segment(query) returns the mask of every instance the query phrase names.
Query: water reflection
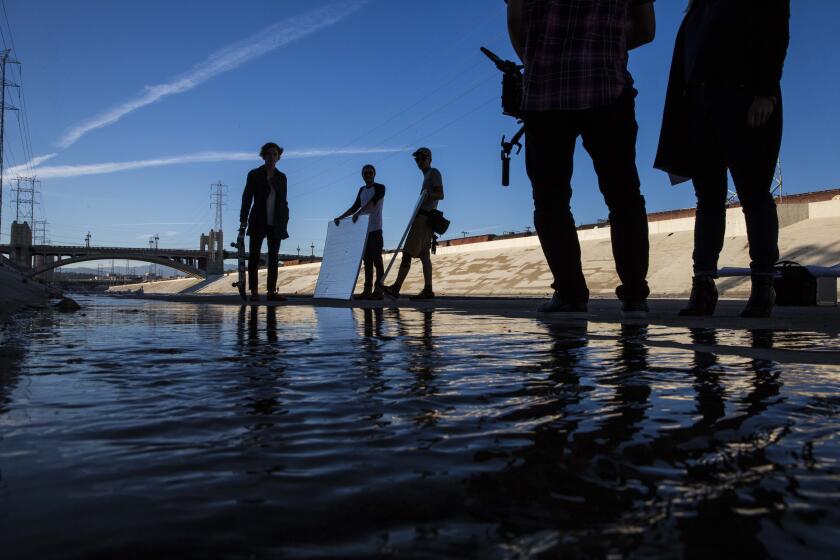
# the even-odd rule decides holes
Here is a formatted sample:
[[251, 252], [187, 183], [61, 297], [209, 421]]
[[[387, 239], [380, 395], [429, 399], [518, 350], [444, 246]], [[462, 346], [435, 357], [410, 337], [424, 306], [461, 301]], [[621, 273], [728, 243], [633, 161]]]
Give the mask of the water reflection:
[[[545, 324], [531, 320], [400, 309], [315, 309], [305, 306], [235, 308], [145, 303], [93, 302], [88, 317], [55, 317], [17, 332], [20, 352], [4, 337], [0, 352], [0, 426], [29, 413], [31, 418], [0, 434], [0, 538], [15, 557], [39, 557], [70, 550], [76, 556], [124, 557], [141, 544], [150, 552], [190, 550], [196, 556], [297, 556], [546, 557], [786, 555], [815, 540], [840, 514], [836, 501], [837, 370], [764, 360], [779, 338], [771, 331], [738, 332], [762, 359], [720, 354], [719, 347], [733, 344], [731, 334], [700, 327], [686, 331], [641, 325]], [[113, 495], [132, 507], [114, 509]]]

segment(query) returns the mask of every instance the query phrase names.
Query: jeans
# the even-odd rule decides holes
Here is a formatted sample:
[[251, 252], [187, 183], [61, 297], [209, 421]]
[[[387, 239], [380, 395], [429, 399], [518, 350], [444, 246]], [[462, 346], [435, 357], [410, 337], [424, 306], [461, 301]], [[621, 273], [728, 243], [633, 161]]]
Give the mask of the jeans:
[[725, 232], [728, 178], [727, 169], [731, 173], [746, 222], [752, 273], [757, 274], [771, 274], [779, 257], [778, 240], [778, 218], [771, 188], [781, 141], [782, 117], [780, 102], [776, 107], [768, 123], [761, 127], [752, 129], [747, 127], [747, 114], [753, 98], [737, 88], [694, 85], [689, 87], [687, 94], [691, 105], [692, 149], [700, 170], [692, 178], [697, 199], [693, 259], [695, 276], [717, 277], [719, 255], [723, 247]]
[[609, 210], [613, 254], [621, 284], [615, 291], [621, 300], [642, 300], [650, 294], [646, 280], [649, 258], [648, 230], [645, 203], [640, 191], [640, 183], [635, 162], [635, 146], [638, 128], [635, 118], [635, 90], [629, 88], [611, 105], [577, 111], [531, 112], [526, 117], [526, 167], [532, 186], [535, 209], [534, 222], [546, 259], [554, 277], [553, 288], [565, 302], [575, 303], [588, 301], [589, 293], [581, 266], [581, 252], [574, 219], [570, 207], [574, 149], [577, 137], [582, 137], [584, 147], [591, 157], [598, 178], [599, 186]]
[[[251, 234], [249, 239], [248, 278], [249, 290], [252, 292], [258, 292], [258, 275], [260, 260], [260, 255], [263, 241], [266, 236]], [[277, 279], [278, 275], [279, 253], [281, 240], [271, 235], [267, 236], [268, 239], [267, 272], [267, 290], [270, 294], [276, 292]]]
[[373, 285], [373, 272], [374, 266], [376, 271], [376, 286], [379, 287], [384, 276], [384, 269], [382, 253], [384, 243], [382, 230], [377, 230], [368, 233], [363, 259], [364, 267], [364, 292], [370, 292]]

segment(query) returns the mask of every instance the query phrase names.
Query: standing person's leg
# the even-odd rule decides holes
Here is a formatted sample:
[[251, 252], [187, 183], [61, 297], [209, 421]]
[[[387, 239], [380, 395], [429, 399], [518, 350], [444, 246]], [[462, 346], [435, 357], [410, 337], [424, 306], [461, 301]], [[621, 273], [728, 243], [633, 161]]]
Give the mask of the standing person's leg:
[[773, 178], [780, 148], [782, 127], [781, 103], [777, 107], [769, 122], [759, 128], [748, 128], [746, 122], [751, 98], [739, 92], [736, 99], [729, 101], [720, 112], [720, 125], [725, 134], [725, 156], [732, 175], [745, 218], [748, 235], [752, 286], [750, 298], [741, 315], [751, 317], [768, 317], [775, 303], [773, 284], [774, 267], [779, 257], [778, 239], [779, 227], [776, 205], [771, 192]]
[[[616, 294], [625, 303], [624, 310], [645, 311], [643, 304], [650, 292], [646, 281], [649, 259], [648, 225], [644, 198], [640, 191], [640, 183], [635, 161], [636, 157], [636, 142], [638, 127], [635, 117], [635, 90], [627, 89], [613, 105], [589, 110], [582, 117], [582, 137], [584, 147], [591, 156], [598, 179], [600, 189], [608, 206], [612, 249], [618, 274], [622, 284], [616, 290]], [[630, 304], [639, 304], [640, 309], [629, 309]]]
[[373, 277], [373, 261], [371, 249], [373, 232], [369, 232], [367, 236], [363, 258], [363, 268], [364, 278], [363, 291], [362, 295], [365, 297], [369, 296], [372, 291]]
[[381, 288], [384, 277], [384, 266], [382, 254], [384, 245], [383, 232], [380, 230], [372, 232], [369, 236], [368, 241], [371, 251], [371, 260], [376, 272], [376, 280], [374, 286], [374, 294], [379, 293], [381, 296]]
[[419, 257], [423, 268], [424, 286], [424, 291], [432, 292], [433, 280], [432, 282], [433, 272], [430, 251], [428, 250], [423, 251]]
[[269, 236], [267, 246], [268, 244], [267, 267], [268, 265], [267, 276], [267, 292], [270, 294], [276, 294], [277, 290], [277, 286], [279, 259], [279, 251], [281, 243], [280, 239], [273, 236]]
[[688, 91], [691, 147], [696, 172], [692, 180], [696, 198], [696, 208], [694, 236], [692, 287], [688, 305], [678, 313], [682, 316], [698, 316], [713, 315], [718, 299], [718, 293], [714, 282], [718, 275], [718, 259], [724, 243], [728, 186], [727, 170], [720, 139], [710, 116], [710, 101], [708, 92], [705, 87], [695, 86]]
[[589, 292], [582, 272], [580, 247], [574, 220], [570, 207], [574, 149], [577, 136], [576, 123], [569, 113], [559, 112], [531, 113], [526, 118], [526, 169], [531, 182], [534, 205], [534, 222], [545, 257], [554, 279], [552, 286], [556, 296], [547, 304], [541, 307], [540, 311], [568, 311], [563, 306], [567, 304], [583, 309], [589, 298]]
[[260, 257], [261, 249], [264, 237], [263, 235], [259, 235], [254, 233], [249, 238], [248, 276], [249, 291], [254, 295], [258, 294], [259, 277], [258, 279]]

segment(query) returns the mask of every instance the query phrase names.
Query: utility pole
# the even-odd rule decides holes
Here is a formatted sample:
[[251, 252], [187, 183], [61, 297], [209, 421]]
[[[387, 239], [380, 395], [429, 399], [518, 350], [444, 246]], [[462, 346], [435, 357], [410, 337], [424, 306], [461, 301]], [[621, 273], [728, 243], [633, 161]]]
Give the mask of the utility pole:
[[300, 258], [300, 252], [301, 250], [299, 244], [297, 247], [297, 256], [299, 260]]
[[223, 208], [226, 204], [227, 186], [220, 181], [214, 184], [211, 184], [211, 206], [215, 208], [215, 232], [221, 232], [223, 228]]
[[10, 59], [10, 49], [6, 49], [0, 52], [0, 238], [2, 235], [2, 205], [3, 185], [4, 163], [4, 144], [5, 122], [5, 110], [17, 110], [16, 107], [9, 106], [6, 102], [5, 90], [7, 86], [18, 87], [17, 84], [6, 81], [6, 68], [7, 64], [19, 64], [18, 61]]
[[313, 242], [310, 247], [311, 247], [311, 257], [314, 261], [314, 249], [315, 247], [314, 242]]
[[782, 166], [780, 156], [776, 163], [777, 164], [773, 182], [773, 190], [772, 192], [778, 195], [779, 202], [781, 203], [783, 198], [783, 181]]
[[85, 246], [86, 248], [90, 248], [91, 244], [91, 233], [88, 231], [85, 237]]

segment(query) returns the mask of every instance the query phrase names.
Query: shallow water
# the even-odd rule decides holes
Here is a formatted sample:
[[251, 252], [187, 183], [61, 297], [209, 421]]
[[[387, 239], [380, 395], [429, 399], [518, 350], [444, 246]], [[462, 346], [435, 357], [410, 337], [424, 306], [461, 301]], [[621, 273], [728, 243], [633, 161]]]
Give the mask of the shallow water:
[[527, 319], [396, 309], [380, 311], [307, 307], [249, 308], [91, 298], [82, 300], [86, 315], [33, 312], [18, 317], [0, 333], [0, 540], [3, 558], [93, 557], [492, 557], [696, 557], [707, 555], [838, 557], [840, 544], [840, 367], [790, 364], [689, 349], [688, 344], [837, 351], [837, 341], [814, 333], [696, 329], [584, 323], [569, 328]]

